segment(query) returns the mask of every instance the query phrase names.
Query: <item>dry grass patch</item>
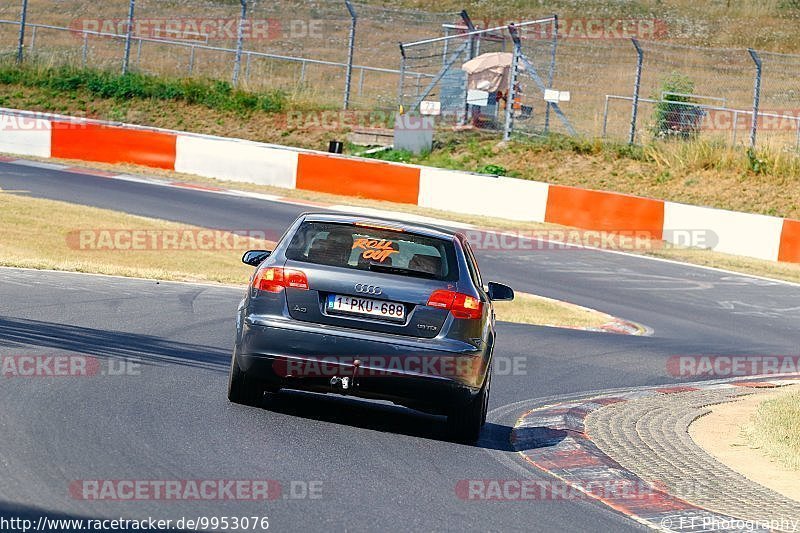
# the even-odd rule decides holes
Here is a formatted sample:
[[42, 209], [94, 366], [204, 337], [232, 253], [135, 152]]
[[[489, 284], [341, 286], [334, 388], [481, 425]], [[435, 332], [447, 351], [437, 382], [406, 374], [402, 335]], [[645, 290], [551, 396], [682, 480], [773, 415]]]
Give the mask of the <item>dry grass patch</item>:
[[775, 398], [762, 402], [751, 418], [750, 423], [742, 429], [751, 446], [759, 449], [765, 454], [793, 470], [800, 470], [800, 391], [795, 390], [783, 394]]
[[[169, 232], [191, 232], [202, 228], [121, 213], [113, 211], [49, 200], [32, 198], [0, 192], [0, 225], [3, 229], [0, 238], [0, 265], [106, 274], [167, 280], [216, 282], [231, 284], [245, 284], [253, 270], [240, 262], [243, 250], [204, 250], [188, 247], [181, 250], [129, 250], [111, 249], [97, 250], [81, 249], [79, 242], [69, 241], [71, 232], [83, 230], [149, 230], [162, 235]], [[250, 240], [250, 247], [255, 248], [272, 245], [267, 242]]]
[[614, 319], [610, 315], [591, 309], [564, 302], [527, 293], [515, 291], [515, 299], [510, 302], [495, 302], [496, 319], [502, 321], [562, 327], [579, 328], [595, 328], [605, 325]]

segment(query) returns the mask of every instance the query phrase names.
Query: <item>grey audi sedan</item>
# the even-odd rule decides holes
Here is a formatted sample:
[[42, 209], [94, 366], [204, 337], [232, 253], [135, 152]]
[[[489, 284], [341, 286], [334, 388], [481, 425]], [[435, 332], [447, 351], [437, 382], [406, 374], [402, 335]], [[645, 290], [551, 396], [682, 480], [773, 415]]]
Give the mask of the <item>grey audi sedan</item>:
[[464, 234], [433, 226], [339, 214], [303, 214], [291, 225], [273, 251], [253, 250], [244, 254], [242, 261], [257, 268], [238, 310], [235, 346], [231, 364], [228, 397], [234, 403], [258, 406], [265, 393], [288, 389], [350, 395], [363, 398], [386, 400], [421, 411], [446, 415], [451, 438], [464, 442], [475, 442], [486, 419], [495, 338], [493, 301], [514, 299], [514, 292], [503, 284], [488, 282], [485, 287], [474, 255]]

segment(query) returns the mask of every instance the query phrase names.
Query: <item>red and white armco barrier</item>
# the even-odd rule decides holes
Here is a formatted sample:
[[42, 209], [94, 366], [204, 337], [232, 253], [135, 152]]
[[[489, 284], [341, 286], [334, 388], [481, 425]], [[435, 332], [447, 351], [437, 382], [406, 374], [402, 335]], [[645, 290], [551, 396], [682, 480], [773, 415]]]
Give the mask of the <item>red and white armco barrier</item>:
[[689, 231], [703, 230], [716, 236], [707, 246], [716, 251], [768, 260], [800, 263], [800, 221], [675, 203], [610, 192], [597, 191], [538, 182], [341, 156], [249, 141], [0, 108], [0, 152], [16, 154], [115, 163], [133, 163], [215, 178], [411, 204], [447, 211], [524, 221], [545, 222], [591, 230], [648, 232], [655, 238], [681, 244], [679, 237]]

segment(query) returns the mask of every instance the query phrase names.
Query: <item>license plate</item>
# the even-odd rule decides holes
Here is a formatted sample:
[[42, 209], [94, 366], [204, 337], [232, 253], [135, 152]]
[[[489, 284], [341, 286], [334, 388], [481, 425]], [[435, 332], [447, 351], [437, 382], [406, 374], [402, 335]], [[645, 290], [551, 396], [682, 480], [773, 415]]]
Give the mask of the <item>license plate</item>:
[[327, 311], [333, 313], [338, 313], [373, 317], [398, 321], [404, 321], [405, 317], [405, 309], [404, 304], [350, 296], [333, 294], [328, 296], [327, 303]]

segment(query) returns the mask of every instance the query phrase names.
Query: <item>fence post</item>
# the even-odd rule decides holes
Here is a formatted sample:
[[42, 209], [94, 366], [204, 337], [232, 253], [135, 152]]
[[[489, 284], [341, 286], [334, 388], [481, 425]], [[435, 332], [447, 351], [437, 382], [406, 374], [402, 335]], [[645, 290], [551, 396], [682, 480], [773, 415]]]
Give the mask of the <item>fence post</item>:
[[[558, 38], [558, 14], [553, 14], [553, 38], [551, 52], [551, 59], [548, 78], [548, 88], [552, 89], [554, 80], [556, 58], [556, 54]], [[551, 103], [547, 101], [546, 106], [544, 131], [546, 134], [549, 130], [550, 117], [551, 109]]]
[[516, 90], [517, 76], [519, 65], [519, 60], [521, 53], [521, 42], [515, 26], [512, 22], [508, 27], [510, 33], [514, 43], [513, 54], [509, 78], [509, 86], [506, 99], [505, 120], [503, 138], [504, 142], [509, 140], [513, 126], [513, 111], [514, 101], [516, 97]]
[[84, 68], [87, 66], [88, 58], [88, 35], [84, 30], [83, 34], [82, 57], [82, 65]]
[[[477, 47], [476, 43], [477, 41], [475, 35], [469, 35], [468, 40], [469, 38], [468, 61], [476, 57]], [[462, 20], [467, 28], [467, 32], [472, 33], [477, 29], [465, 9], [460, 14]], [[462, 124], [466, 124], [470, 116], [471, 106], [469, 103], [468, 98], [465, 98], [465, 103], [463, 113], [463, 119], [459, 122]]]
[[124, 58], [123, 56], [122, 73], [124, 75], [128, 73], [129, 66], [131, 43], [133, 29], [135, 8], [135, 0], [130, 0], [129, 7], [125, 41]]
[[643, 60], [643, 52], [636, 38], [632, 38], [631, 40], [637, 52], [637, 62], [635, 82], [632, 109], [632, 116], [629, 137], [629, 144], [634, 144], [635, 140], [638, 112], [639, 98]]
[[348, 50], [348, 54], [345, 85], [345, 89], [343, 109], [347, 110], [349, 106], [350, 97], [353, 66], [353, 61], [355, 41], [357, 17], [356, 13], [350, 1], [351, 0], [345, 0], [345, 3], [351, 18], [351, 22], [349, 34]]
[[241, 6], [241, 10], [240, 19], [237, 32], [237, 43], [235, 55], [234, 68], [232, 80], [232, 84], [235, 88], [237, 86], [240, 72], [244, 37], [244, 30], [247, 14], [247, 0], [240, 0]]
[[400, 42], [399, 45], [401, 53], [401, 64], [399, 76], [398, 99], [398, 112], [403, 115], [405, 111], [404, 106], [404, 82], [406, 67], [406, 56], [405, 49], [402, 42]]
[[754, 91], [753, 112], [750, 139], [750, 147], [755, 149], [758, 120], [758, 115], [760, 103], [760, 98], [762, 75], [762, 61], [758, 54], [755, 50], [750, 48], [748, 51], [756, 67], [756, 76], [754, 84]]
[[24, 56], [24, 51], [23, 53], [27, 14], [28, 0], [23, 0], [22, 5], [20, 17], [20, 26], [18, 43], [17, 56], [16, 63], [22, 63]]

